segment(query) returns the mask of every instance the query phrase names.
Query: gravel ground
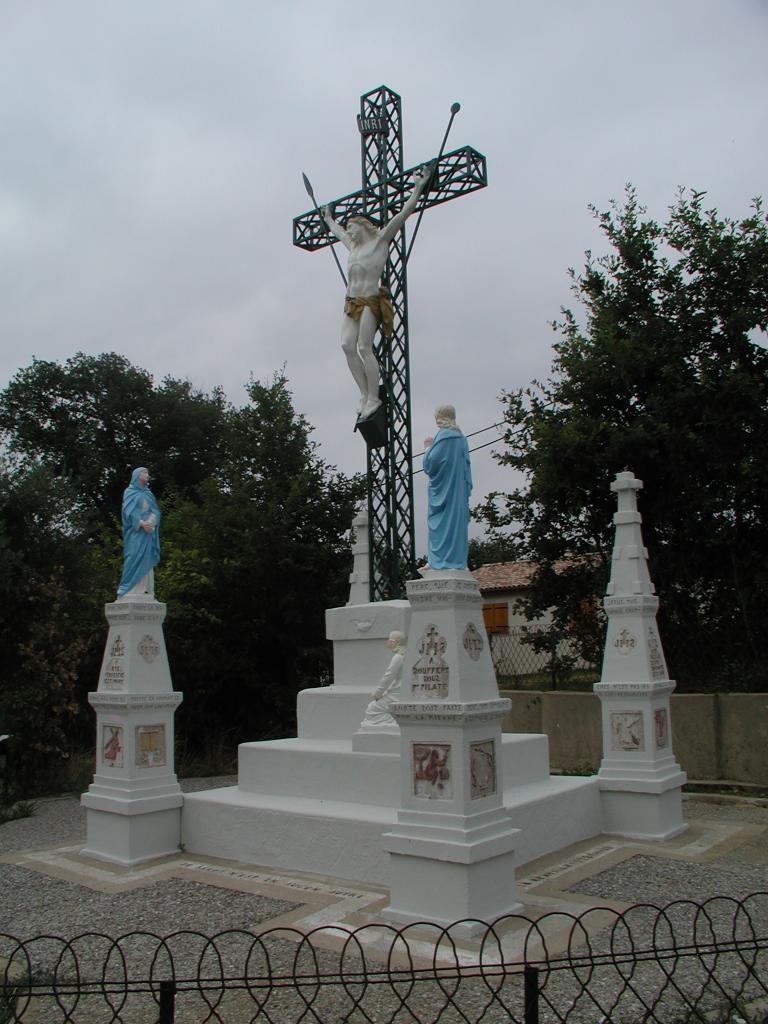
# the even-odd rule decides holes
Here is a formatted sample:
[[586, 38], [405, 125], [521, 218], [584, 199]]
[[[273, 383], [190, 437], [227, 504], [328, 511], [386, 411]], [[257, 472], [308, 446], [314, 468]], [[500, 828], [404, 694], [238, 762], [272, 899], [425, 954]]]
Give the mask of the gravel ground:
[[[10, 864], [0, 864], [0, 930], [23, 938], [41, 934], [71, 936], [90, 930], [115, 935], [139, 929], [165, 934], [185, 928], [210, 935], [232, 927], [256, 932], [261, 925], [297, 904], [178, 879], [165, 880], [130, 892], [107, 895]], [[411, 987], [402, 982], [399, 989], [408, 1009], [391, 986], [328, 985], [256, 993], [228, 992], [219, 1007], [222, 1021], [252, 1020], [266, 997], [269, 1019], [286, 1023], [303, 1018], [330, 1021], [367, 1019], [353, 1005], [359, 999], [369, 1021], [435, 1022], [441, 1009], [453, 999], [460, 1010], [451, 1009], [439, 1020], [506, 1021], [522, 1019], [522, 984], [519, 977], [472, 979], [457, 984], [426, 982]], [[745, 983], [745, 970], [741, 957], [721, 955], [715, 963], [699, 957], [673, 963], [675, 989], [657, 962], [633, 967], [629, 984], [611, 965], [588, 973], [571, 965], [543, 977], [544, 993], [540, 1020], [595, 1024], [602, 1020], [635, 1022], [644, 1019], [643, 999], [654, 999], [667, 986], [655, 1019], [670, 1024], [686, 1019], [679, 992], [690, 990], [693, 999], [707, 983], [707, 969], [716, 967], [718, 983], [736, 991]], [[578, 883], [572, 891], [607, 900], [664, 904], [677, 899], [703, 900], [712, 895], [740, 896], [767, 888], [768, 844], [761, 835], [715, 858], [696, 863], [643, 853]], [[85, 817], [76, 797], [38, 801], [33, 817], [0, 825], [0, 854], [77, 843], [85, 834]], [[338, 970], [338, 954], [310, 951], [292, 942], [269, 940], [253, 949], [248, 974], [292, 973], [296, 966], [307, 972]], [[687, 819], [768, 825], [768, 801], [689, 799], [684, 806]], [[174, 950], [176, 968], [216, 977], [219, 961], [191, 939], [184, 950]], [[245, 973], [251, 940], [235, 935], [218, 943], [222, 967], [234, 973]], [[652, 912], [637, 912], [631, 918], [631, 940], [637, 948], [669, 936]], [[146, 974], [151, 956], [149, 940], [135, 940], [122, 949], [128, 972]], [[722, 900], [711, 907], [706, 920], [707, 934], [733, 935], [732, 909]], [[134, 996], [120, 1014], [121, 1021], [148, 1021], [156, 1017], [156, 1006], [145, 996]], [[206, 1020], [207, 1008], [198, 995], [179, 996], [177, 1021]], [[592, 938], [592, 952], [630, 946], [628, 933], [605, 930]], [[82, 1001], [72, 1021], [106, 1020], [102, 997]], [[104, 962], [103, 942], [88, 939], [77, 950], [81, 964]], [[768, 935], [768, 898], [750, 905], [750, 914], [758, 935]], [[30, 950], [36, 964], [53, 964], [61, 951], [61, 943], [53, 941]], [[232, 784], [232, 778], [183, 781], [185, 791]], [[761, 989], [750, 981], [740, 1004], [746, 1020], [758, 1020], [748, 1005]], [[52, 1004], [37, 1007], [36, 1022], [63, 1020], [60, 1008]], [[683, 933], [692, 931], [691, 914], [682, 907], [674, 921]], [[765, 953], [756, 965], [757, 977], [766, 979]], [[701, 1008], [718, 1009], [718, 990]], [[611, 1008], [620, 990], [625, 990], [619, 1010]], [[742, 919], [736, 934], [748, 935], [747, 921]], [[711, 1018], [716, 1021], [731, 1020], [727, 1012]], [[589, 996], [582, 991], [582, 979], [589, 982]], [[346, 958], [349, 970], [356, 953]], [[162, 954], [156, 970], [162, 975]]]
[[[579, 882], [571, 891], [604, 899], [617, 900], [629, 903], [650, 902], [661, 905], [680, 899], [700, 900], [717, 895], [740, 898], [751, 893], [768, 890], [768, 838], [765, 834], [753, 838], [717, 857], [698, 863], [645, 855], [638, 855], [614, 867]], [[703, 820], [768, 826], [768, 801], [755, 802], [738, 800], [715, 801], [710, 799], [686, 800], [684, 807], [686, 819], [690, 821]]]

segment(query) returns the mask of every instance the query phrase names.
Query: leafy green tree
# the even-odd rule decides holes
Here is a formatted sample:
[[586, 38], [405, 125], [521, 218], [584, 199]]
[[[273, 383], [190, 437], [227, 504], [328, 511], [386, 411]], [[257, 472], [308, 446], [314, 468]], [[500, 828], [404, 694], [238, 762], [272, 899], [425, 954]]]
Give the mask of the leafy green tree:
[[[645, 483], [639, 497], [651, 573], [661, 599], [660, 625], [671, 671], [684, 689], [764, 687], [768, 663], [764, 610], [768, 596], [768, 357], [765, 345], [768, 326], [768, 231], [762, 205], [755, 200], [752, 215], [735, 221], [703, 207], [704, 193], [679, 194], [664, 225], [648, 217], [630, 187], [623, 205], [613, 204], [608, 212], [593, 211], [612, 249], [606, 256], [588, 257], [582, 273], [572, 272], [573, 290], [585, 309], [583, 326], [571, 310], [563, 310], [551, 379], [503, 395], [507, 448], [499, 461], [526, 474], [527, 484], [508, 495], [491, 494], [481, 512], [494, 532], [514, 536], [518, 556], [534, 559], [541, 565], [527, 606], [532, 616], [556, 608], [554, 627], [581, 641], [586, 653], [599, 649], [603, 630], [598, 616], [590, 613], [590, 596], [602, 593], [608, 577], [614, 500], [608, 486], [615, 473], [629, 467]], [[575, 557], [568, 572], [554, 572], [556, 560]]]
[[99, 655], [93, 620], [97, 607], [89, 587], [97, 574], [82, 572], [88, 558], [76, 536], [84, 513], [68, 478], [57, 478], [48, 468], [36, 467], [10, 475], [7, 459], [0, 462], [0, 557], [4, 571], [0, 575], [0, 648], [3, 670], [0, 692], [0, 727], [12, 736], [11, 761], [13, 780], [10, 797], [23, 795], [43, 784], [51, 785], [87, 720], [77, 687], [80, 674], [90, 666], [92, 673]]
[[5, 571], [0, 577], [0, 656], [6, 669], [0, 694], [0, 723], [14, 734], [25, 761], [15, 762], [26, 791], [38, 787], [75, 747], [92, 745], [92, 716], [85, 697], [96, 685], [106, 630], [102, 604], [113, 599], [121, 568], [120, 503], [132, 467], [147, 464], [163, 509], [161, 562], [156, 575], [158, 594], [169, 605], [165, 628], [175, 686], [185, 692], [178, 733], [193, 753], [222, 741], [287, 734], [293, 725], [295, 692], [328, 673], [329, 651], [324, 639], [324, 609], [342, 602], [349, 559], [347, 534], [362, 482], [345, 478], [320, 459], [306, 419], [295, 412], [286, 379], [279, 374], [266, 383], [249, 382], [249, 402], [240, 409], [228, 404], [218, 389], [205, 395], [170, 377], [156, 387], [147, 373], [116, 354], [95, 357], [77, 355], [62, 365], [38, 361], [20, 372], [0, 395], [0, 417], [5, 455], [0, 474], [0, 550]]
[[119, 507], [123, 490], [133, 467], [145, 464], [152, 467], [160, 491], [171, 485], [186, 493], [215, 473], [222, 455], [227, 419], [227, 403], [220, 388], [208, 395], [193, 389], [189, 382], [166, 378], [158, 388], [145, 370], [132, 366], [126, 358], [111, 352], [91, 357], [79, 352], [62, 364], [37, 359], [18, 372], [0, 396], [0, 430], [16, 466], [44, 465], [50, 467], [58, 477], [69, 477], [76, 483], [95, 516], [92, 524], [110, 522]]
[[470, 538], [468, 549], [468, 567], [471, 571], [482, 565], [504, 562], [514, 560], [517, 556], [517, 548], [514, 540], [502, 535], [498, 535], [481, 538]]
[[167, 632], [175, 683], [187, 692], [180, 719], [200, 744], [211, 731], [228, 732], [237, 739], [285, 735], [293, 728], [296, 691], [326, 675], [331, 666], [324, 628], [324, 608], [345, 602], [344, 588], [349, 568], [348, 532], [356, 502], [361, 496], [361, 481], [344, 478], [319, 458], [305, 418], [294, 411], [286, 379], [278, 374], [268, 383], [249, 383], [249, 405], [230, 412], [228, 455], [217, 481], [209, 480], [200, 488], [197, 501], [172, 502], [165, 511], [164, 540], [165, 554], [158, 573], [158, 587], [171, 608]]

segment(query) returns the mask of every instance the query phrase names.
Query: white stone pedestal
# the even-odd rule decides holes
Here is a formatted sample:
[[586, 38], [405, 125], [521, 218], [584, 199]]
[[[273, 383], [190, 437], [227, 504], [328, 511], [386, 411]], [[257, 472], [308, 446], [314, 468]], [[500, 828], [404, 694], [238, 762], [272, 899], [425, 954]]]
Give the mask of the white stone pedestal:
[[642, 517], [637, 510], [636, 493], [643, 485], [631, 472], [619, 473], [611, 486], [618, 496], [618, 512], [613, 516], [616, 529], [611, 575], [604, 602], [608, 623], [601, 682], [593, 688], [601, 699], [603, 754], [599, 776], [604, 832], [633, 837], [667, 839], [684, 831], [681, 788], [687, 779], [674, 757], [671, 741], [670, 695], [676, 687], [668, 673], [656, 622], [658, 602], [649, 573], [641, 529]]
[[[515, 847], [520, 831], [512, 827], [502, 801], [501, 764], [501, 722], [511, 703], [499, 697], [482, 616], [482, 600], [478, 584], [467, 570], [440, 570], [406, 584], [412, 611], [400, 701], [391, 710], [401, 729], [401, 803], [394, 828], [384, 834], [383, 843], [390, 856], [390, 903], [383, 916], [398, 922], [425, 920], [446, 925], [467, 918], [488, 922], [519, 910], [514, 873]], [[469, 924], [462, 929], [470, 934], [483, 926]]]
[[174, 772], [174, 714], [183, 694], [173, 691], [162, 627], [167, 607], [155, 600], [138, 598], [107, 604], [104, 611], [110, 625], [97, 690], [87, 698], [97, 714], [96, 771], [94, 781], [81, 799], [87, 810], [87, 840], [82, 854], [128, 866], [178, 851], [181, 837], [181, 809], [183, 797]]
[[361, 508], [357, 512], [352, 524], [352, 541], [353, 569], [349, 576], [350, 589], [348, 605], [360, 605], [369, 603], [370, 597], [369, 541], [368, 532], [368, 513], [366, 508]]

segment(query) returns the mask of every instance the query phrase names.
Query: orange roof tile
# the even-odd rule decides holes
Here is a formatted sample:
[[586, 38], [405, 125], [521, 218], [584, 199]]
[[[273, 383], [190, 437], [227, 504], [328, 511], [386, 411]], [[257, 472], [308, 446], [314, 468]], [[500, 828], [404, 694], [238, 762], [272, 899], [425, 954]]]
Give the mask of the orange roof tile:
[[[538, 566], [537, 562], [521, 560], [482, 565], [472, 572], [478, 582], [483, 593], [523, 589], [531, 583]], [[554, 567], [556, 573], [562, 573], [580, 559], [572, 557], [556, 561]], [[599, 557], [594, 554], [580, 556], [581, 559], [591, 559]]]

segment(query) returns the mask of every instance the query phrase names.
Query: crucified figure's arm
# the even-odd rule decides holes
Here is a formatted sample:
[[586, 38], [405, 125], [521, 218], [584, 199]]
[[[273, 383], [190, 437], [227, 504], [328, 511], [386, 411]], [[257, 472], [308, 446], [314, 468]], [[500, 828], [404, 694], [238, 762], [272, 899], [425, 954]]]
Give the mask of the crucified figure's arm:
[[414, 190], [399, 212], [382, 228], [381, 237], [388, 245], [404, 224], [406, 220], [414, 211], [420, 197], [432, 174], [433, 164], [427, 164], [418, 169], [414, 176]]
[[329, 206], [325, 205], [320, 210], [322, 217], [331, 233], [344, 244], [347, 249], [351, 249], [351, 239], [347, 232], [333, 217]]

